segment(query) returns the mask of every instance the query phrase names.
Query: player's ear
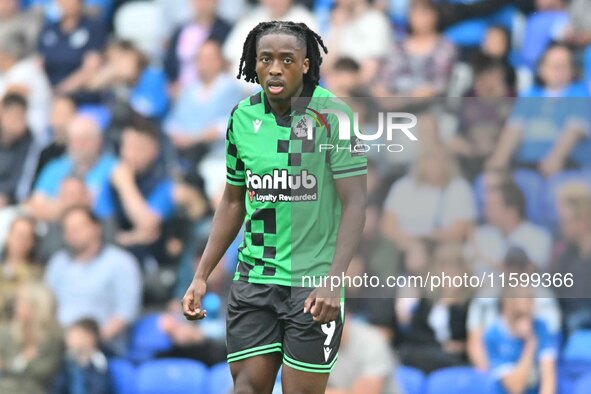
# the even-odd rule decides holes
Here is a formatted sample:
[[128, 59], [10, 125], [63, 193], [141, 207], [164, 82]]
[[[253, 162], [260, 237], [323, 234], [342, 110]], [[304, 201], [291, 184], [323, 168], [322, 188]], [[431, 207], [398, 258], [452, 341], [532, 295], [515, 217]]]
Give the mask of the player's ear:
[[307, 71], [308, 73], [310, 63], [309, 58], [305, 58], [303, 64], [303, 74], [307, 74]]

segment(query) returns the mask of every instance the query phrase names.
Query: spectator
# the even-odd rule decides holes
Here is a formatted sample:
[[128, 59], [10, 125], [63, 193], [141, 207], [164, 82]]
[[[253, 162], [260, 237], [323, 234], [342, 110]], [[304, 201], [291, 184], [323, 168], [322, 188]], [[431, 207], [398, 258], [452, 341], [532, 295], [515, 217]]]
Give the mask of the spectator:
[[108, 367], [108, 360], [100, 350], [100, 329], [96, 321], [89, 319], [81, 319], [72, 324], [65, 332], [66, 356], [48, 394], [74, 394], [78, 393], [93, 394], [109, 394], [113, 393]]
[[225, 71], [226, 67], [218, 41], [208, 40], [202, 44], [197, 57], [196, 65], [198, 79], [182, 90], [171, 112], [164, 125], [165, 130], [186, 165], [185, 168], [194, 169], [199, 162], [210, 149], [223, 142], [227, 123], [227, 119], [234, 105], [244, 97], [240, 87], [230, 75]]
[[[506, 28], [496, 25], [488, 27], [479, 52], [476, 56], [475, 63], [483, 62], [485, 64], [488, 59], [494, 59], [502, 63], [505, 68], [505, 79], [510, 93], [514, 92], [516, 81], [516, 76], [513, 66], [514, 60], [512, 57], [511, 34]], [[513, 94], [508, 94], [506, 96], [513, 96]], [[479, 64], [481, 68], [483, 66]]]
[[396, 43], [381, 66], [373, 85], [372, 90], [375, 97], [421, 98], [441, 96], [445, 93], [456, 56], [456, 51], [453, 45], [442, 36], [438, 30], [438, 13], [435, 4], [430, 0], [413, 0], [409, 13], [409, 24], [410, 34], [405, 40]]
[[168, 45], [167, 52], [164, 60], [165, 66], [165, 71], [169, 82], [172, 83], [176, 91], [181, 90], [189, 86], [199, 78], [199, 70], [194, 68], [194, 62], [203, 44], [209, 40], [216, 40], [222, 45], [230, 31], [231, 25], [217, 15], [218, 0], [192, 0], [191, 3], [193, 14], [193, 20], [179, 28], [174, 32]]
[[560, 228], [562, 239], [556, 247], [556, 258], [554, 266], [554, 271], [563, 275], [571, 274], [574, 279], [572, 288], [558, 287], [556, 291], [563, 311], [563, 323], [566, 337], [578, 329], [591, 329], [591, 300], [589, 288], [591, 281], [591, 191], [588, 185], [578, 182], [572, 182], [560, 187], [558, 194], [558, 208]]
[[521, 94], [503, 131], [497, 148], [486, 164], [493, 167], [507, 167], [512, 159], [522, 166], [538, 166], [541, 172], [548, 177], [559, 172], [568, 164], [575, 165], [589, 164], [591, 158], [587, 153], [591, 147], [590, 129], [587, 109], [589, 93], [584, 85], [576, 82], [573, 55], [567, 47], [557, 44], [548, 48], [542, 58], [538, 69], [540, 84]]
[[325, 82], [328, 89], [338, 97], [347, 97], [354, 96], [355, 92], [359, 91], [361, 85], [360, 64], [353, 59], [348, 57], [342, 57], [335, 60], [334, 64], [332, 66], [331, 72], [327, 73], [325, 77]]
[[585, 47], [591, 44], [591, 22], [587, 16], [591, 13], [591, 8], [589, 2], [585, 0], [573, 0], [569, 3], [568, 8], [570, 23], [564, 31], [561, 38], [562, 41], [570, 45], [574, 45], [577, 47]]
[[72, 98], [68, 96], [60, 96], [58, 95], [53, 98], [50, 111], [49, 120], [49, 128], [51, 139], [49, 144], [43, 148], [40, 154], [37, 166], [36, 174], [35, 178], [38, 179], [42, 169], [51, 161], [61, 156], [66, 153], [67, 133], [68, 124], [73, 120], [76, 114], [77, 108], [76, 104]]
[[27, 109], [27, 103], [25, 98], [17, 94], [7, 94], [0, 103], [0, 208], [20, 202], [28, 195], [33, 178], [39, 150], [27, 125], [26, 115]]
[[23, 34], [25, 40], [21, 49], [25, 56], [32, 55], [35, 50], [37, 38], [43, 22], [42, 14], [32, 11], [20, 11], [19, 0], [4, 0], [0, 2], [0, 46], [4, 44], [17, 34]]
[[415, 241], [422, 238], [438, 241], [463, 241], [468, 234], [472, 223], [476, 218], [476, 207], [473, 194], [470, 186], [464, 179], [459, 176], [457, 165], [449, 152], [440, 146], [429, 146], [422, 150], [416, 160], [412, 172], [398, 180], [392, 187], [385, 202], [382, 227], [388, 237], [395, 242], [398, 247], [405, 250]]
[[101, 25], [98, 21], [83, 15], [83, 0], [57, 0], [61, 13], [60, 21], [46, 23], [39, 36], [38, 51], [42, 58], [45, 71], [52, 86], [60, 93], [74, 92], [80, 89], [98, 70], [102, 61], [100, 53], [104, 48], [105, 33]]
[[40, 266], [36, 265], [36, 251], [37, 241], [35, 231], [35, 223], [31, 218], [24, 216], [16, 218], [11, 224], [9, 230], [7, 239], [0, 256], [0, 324], [4, 323], [9, 315], [9, 309], [13, 304], [17, 293], [17, 289], [22, 285], [33, 280], [40, 278], [41, 274]]
[[352, 394], [356, 393], [375, 394], [395, 394], [400, 392], [392, 378], [395, 362], [393, 355], [386, 341], [374, 327], [353, 318], [347, 318], [344, 325], [339, 352], [339, 358], [329, 377], [326, 394]]
[[392, 43], [392, 32], [387, 16], [371, 6], [369, 0], [339, 0], [334, 2], [336, 6], [332, 11], [330, 28], [326, 36], [327, 45], [330, 50], [325, 60], [324, 74], [328, 75], [337, 58], [346, 57], [354, 59], [360, 66], [360, 74], [362, 82], [367, 82], [371, 80], [377, 71], [379, 64], [387, 55]]
[[[170, 217], [174, 209], [173, 191], [174, 183], [158, 160], [160, 153], [159, 130], [156, 124], [140, 116], [136, 115], [131, 123], [123, 130], [120, 153], [120, 159], [111, 174], [109, 182], [109, 187], [104, 189], [104, 194], [99, 197], [97, 212], [99, 216], [105, 218], [114, 217], [118, 225], [117, 242], [124, 247], [145, 246], [152, 244], [160, 234], [162, 222]], [[139, 253], [137, 257], [142, 257], [143, 253]]]
[[63, 353], [60, 328], [54, 317], [55, 309], [54, 298], [48, 288], [38, 283], [27, 283], [18, 289], [13, 318], [9, 323], [0, 327], [0, 372], [3, 376], [0, 380], [0, 392], [15, 394], [42, 394], [50, 382], [59, 365]]
[[101, 239], [101, 224], [91, 211], [83, 207], [73, 207], [64, 214], [62, 224], [67, 248], [55, 254], [49, 261], [45, 275], [45, 280], [56, 296], [57, 302], [57, 317], [62, 326], [68, 326], [80, 318], [90, 317], [99, 323], [101, 330], [101, 339], [110, 350], [117, 354], [122, 354], [125, 348], [125, 331], [138, 315], [141, 299], [141, 277], [137, 263], [132, 256], [117, 247], [104, 243]]
[[497, 393], [556, 393], [556, 368], [555, 364], [557, 351], [554, 341], [543, 321], [534, 318], [532, 293], [525, 288], [508, 288], [501, 301], [502, 318], [491, 326], [487, 331], [484, 337], [491, 372], [499, 381]]
[[457, 156], [464, 174], [471, 180], [475, 179], [482, 171], [487, 158], [493, 153], [496, 146], [503, 126], [511, 109], [512, 101], [507, 99], [511, 94], [511, 89], [507, 79], [507, 73], [508, 67], [500, 60], [494, 59], [487, 56], [483, 56], [473, 65], [475, 76], [472, 90], [468, 93], [466, 98], [462, 103], [459, 115], [459, 128], [457, 133], [453, 138], [450, 144], [450, 149]]
[[94, 118], [86, 115], [77, 115], [68, 125], [67, 154], [50, 162], [42, 170], [31, 197], [27, 205], [29, 210], [37, 219], [47, 221], [56, 221], [63, 212], [58, 203], [60, 187], [63, 181], [70, 176], [82, 177], [92, 197], [92, 205], [96, 209], [97, 198], [108, 185], [108, 181], [116, 161], [114, 157], [107, 153], [101, 153], [103, 140], [99, 126]]
[[[443, 284], [441, 288], [436, 289], [433, 293], [423, 293], [422, 297], [415, 306], [408, 329], [402, 332], [398, 351], [402, 364], [412, 366], [420, 369], [426, 373], [442, 368], [463, 365], [467, 363], [466, 352], [466, 321], [469, 302], [470, 292], [466, 287], [457, 287], [450, 284]], [[466, 273], [470, 276], [470, 270], [462, 255], [461, 247], [452, 243], [438, 245], [433, 255], [433, 264], [431, 272], [435, 275], [445, 274], [451, 277], [456, 275], [461, 276]]]
[[[497, 286], [490, 288], [484, 288], [478, 292], [470, 304], [468, 311], [467, 327], [468, 333], [468, 342], [467, 349], [470, 360], [475, 367], [483, 371], [489, 370], [488, 357], [483, 339], [484, 333], [500, 319], [500, 311], [499, 306], [502, 289], [501, 285], [497, 282]], [[535, 318], [544, 322], [552, 335], [558, 335], [560, 330], [561, 316], [559, 304], [552, 292], [547, 288], [541, 286], [533, 289], [533, 313]], [[513, 247], [507, 252], [502, 269], [506, 279], [521, 274], [530, 276], [537, 273], [536, 266], [529, 259], [523, 248]]]
[[548, 271], [552, 245], [552, 239], [548, 230], [528, 222], [525, 216], [526, 208], [526, 201], [520, 188], [514, 182], [508, 181], [497, 187], [486, 189], [485, 194], [485, 223], [474, 230], [470, 240], [468, 251], [473, 257], [475, 272], [478, 274], [486, 272], [498, 272], [502, 267], [502, 262], [508, 250], [513, 246], [521, 247], [540, 272]]
[[[149, 59], [130, 41], [122, 40], [111, 44], [107, 52], [107, 61], [98, 73], [88, 80], [86, 87], [92, 91], [97, 91], [110, 94], [113, 101], [111, 106], [115, 115], [123, 111], [120, 107], [129, 107], [147, 117], [163, 118], [168, 108], [168, 101], [166, 79], [164, 72], [159, 68], [149, 64]], [[130, 118], [126, 117], [123, 122]], [[130, 115], [123, 112], [123, 115]]]
[[15, 33], [2, 42], [0, 39], [0, 98], [9, 93], [16, 93], [20, 94], [26, 98], [29, 105], [27, 113], [28, 122], [36, 138], [40, 142], [45, 142], [47, 138], [46, 133], [46, 125], [49, 105], [51, 97], [51, 90], [49, 84], [43, 71], [40, 67], [36, 59], [31, 57], [25, 57], [25, 51], [26, 47], [25, 36], [21, 33]]
[[305, 23], [311, 30], [316, 30], [317, 24], [315, 17], [311, 12], [301, 5], [293, 4], [293, 0], [259, 0], [260, 4], [248, 14], [243, 17], [235, 24], [223, 46], [223, 52], [224, 56], [229, 63], [232, 70], [238, 70], [244, 42], [248, 34], [258, 23], [272, 20], [300, 22]]

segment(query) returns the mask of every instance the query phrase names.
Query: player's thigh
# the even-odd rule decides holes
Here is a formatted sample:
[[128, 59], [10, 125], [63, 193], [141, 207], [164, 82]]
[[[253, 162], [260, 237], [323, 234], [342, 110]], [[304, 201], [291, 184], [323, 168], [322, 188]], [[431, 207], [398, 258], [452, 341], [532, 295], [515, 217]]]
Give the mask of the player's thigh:
[[343, 326], [342, 308], [336, 320], [322, 325], [314, 322], [311, 313], [303, 313], [303, 303], [308, 293], [303, 289], [293, 290], [288, 312], [281, 315], [284, 333], [283, 346], [283, 365], [286, 366], [282, 382], [284, 389], [284, 393], [290, 394], [294, 393], [323, 393], [329, 374], [332, 370], [337, 360]]
[[230, 368], [234, 383], [234, 394], [271, 394], [274, 386], [278, 370], [281, 365], [282, 356], [281, 353], [270, 353], [262, 355], [251, 357], [238, 361], [230, 363]]

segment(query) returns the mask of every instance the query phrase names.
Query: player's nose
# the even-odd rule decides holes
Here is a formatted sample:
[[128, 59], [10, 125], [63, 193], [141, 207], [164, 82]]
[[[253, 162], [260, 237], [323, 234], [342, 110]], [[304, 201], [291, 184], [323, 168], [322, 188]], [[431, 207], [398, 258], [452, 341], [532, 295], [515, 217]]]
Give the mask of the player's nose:
[[282, 75], [282, 69], [281, 62], [280, 60], [277, 60], [273, 61], [269, 69], [269, 74], [272, 76], [277, 76]]

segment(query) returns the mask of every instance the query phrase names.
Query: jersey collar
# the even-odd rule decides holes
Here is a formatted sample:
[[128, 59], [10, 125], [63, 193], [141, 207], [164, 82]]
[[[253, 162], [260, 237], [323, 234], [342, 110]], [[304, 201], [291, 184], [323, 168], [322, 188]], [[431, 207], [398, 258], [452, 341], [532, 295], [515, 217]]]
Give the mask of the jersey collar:
[[269, 102], [262, 89], [260, 94], [263, 98], [264, 105], [265, 109], [265, 113], [270, 113], [274, 115], [277, 125], [284, 127], [291, 127], [291, 116], [292, 112], [297, 114], [301, 114], [305, 113], [305, 111], [312, 97], [315, 90], [316, 86], [312, 84], [304, 82], [303, 88], [300, 96], [296, 99], [292, 109], [288, 110], [285, 114], [281, 115], [276, 115], [272, 110]]

